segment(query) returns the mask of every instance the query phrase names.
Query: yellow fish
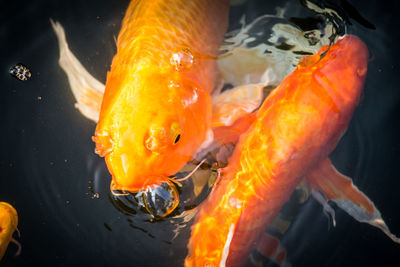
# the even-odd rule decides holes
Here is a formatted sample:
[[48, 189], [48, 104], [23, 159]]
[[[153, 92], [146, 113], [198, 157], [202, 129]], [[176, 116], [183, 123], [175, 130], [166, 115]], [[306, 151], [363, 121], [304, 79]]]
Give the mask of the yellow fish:
[[10, 241], [14, 243], [18, 246], [18, 250], [16, 256], [20, 255], [21, 247], [19, 242], [12, 238], [14, 231], [17, 230], [18, 220], [18, 215], [16, 210], [9, 204], [5, 202], [0, 202], [0, 261], [4, 255]]

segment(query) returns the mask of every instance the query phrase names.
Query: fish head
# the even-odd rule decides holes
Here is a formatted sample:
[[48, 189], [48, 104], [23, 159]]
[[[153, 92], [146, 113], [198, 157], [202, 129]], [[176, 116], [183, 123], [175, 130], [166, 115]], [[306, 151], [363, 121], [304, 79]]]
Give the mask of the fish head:
[[[337, 40], [333, 45], [322, 47], [317, 54], [303, 57], [299, 63], [298, 68], [307, 67], [311, 72], [318, 73], [317, 77], [324, 82], [324, 90], [330, 93], [327, 95], [335, 105], [337, 110], [344, 114], [348, 112], [352, 115], [351, 111], [345, 111], [349, 108], [354, 109], [359, 101], [366, 77], [369, 58], [369, 52], [367, 47], [362, 40], [355, 36], [351, 35], [345, 35]], [[354, 101], [354, 105], [347, 104]], [[314, 71], [318, 68], [318, 72]]]
[[123, 83], [118, 95], [115, 95], [112, 102], [104, 98], [98, 125], [93, 139], [96, 143], [96, 151], [100, 156], [104, 156], [109, 170], [112, 175], [112, 189], [134, 192], [151, 187], [160, 186], [163, 182], [168, 182], [171, 176], [180, 170], [190, 159], [199, 146], [204, 142], [207, 132], [211, 126], [211, 105], [209, 94], [200, 88], [198, 84], [192, 80], [177, 73], [176, 75], [156, 75], [138, 74], [140, 78], [136, 77], [133, 82]]

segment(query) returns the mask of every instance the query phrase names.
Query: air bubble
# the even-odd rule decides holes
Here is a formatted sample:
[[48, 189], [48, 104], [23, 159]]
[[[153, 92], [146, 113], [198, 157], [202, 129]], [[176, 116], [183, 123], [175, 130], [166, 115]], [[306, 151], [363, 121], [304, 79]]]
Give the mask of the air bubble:
[[181, 48], [180, 50], [172, 54], [171, 58], [170, 59], [171, 64], [174, 66], [176, 71], [180, 71], [189, 69], [193, 65], [194, 59], [192, 52], [187, 48]]
[[179, 195], [177, 190], [175, 186], [172, 182], [163, 182], [161, 185], [156, 187], [145, 190], [142, 195], [144, 204], [147, 211], [151, 214], [156, 218], [161, 218], [166, 216], [172, 212], [176, 208], [179, 203]]

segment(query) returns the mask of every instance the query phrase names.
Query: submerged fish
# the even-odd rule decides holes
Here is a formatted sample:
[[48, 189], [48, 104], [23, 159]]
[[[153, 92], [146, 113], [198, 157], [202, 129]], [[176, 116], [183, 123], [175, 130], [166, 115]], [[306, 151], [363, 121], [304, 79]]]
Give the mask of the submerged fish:
[[105, 157], [108, 168], [113, 177], [113, 189], [135, 191], [148, 187], [158, 186], [163, 182], [168, 182], [170, 176], [178, 172], [207, 138], [207, 134], [211, 129], [211, 103], [210, 94], [214, 87], [216, 67], [215, 58], [218, 54], [227, 26], [229, 1], [225, 0], [213, 1], [131, 1], [126, 13], [117, 42], [118, 50], [108, 74], [99, 120], [93, 140], [96, 142], [96, 153]]
[[367, 70], [368, 50], [361, 40], [354, 36], [347, 35], [331, 46], [322, 48], [316, 55], [303, 57], [296, 70], [287, 77], [283, 81], [266, 99], [257, 113], [254, 122], [240, 138], [226, 168], [222, 169], [220, 177], [210, 195], [201, 205], [197, 214], [188, 246], [189, 252], [184, 266], [241, 266], [255, 246], [262, 247], [258, 242], [264, 242], [263, 232], [282, 207], [298, 184], [304, 179], [314, 188], [323, 192], [328, 199], [336, 200], [352, 217], [378, 227], [396, 242], [400, 243], [400, 239], [391, 234], [373, 203], [352, 184], [350, 179], [338, 173], [331, 165], [328, 155], [333, 151], [348, 125], [361, 94]]
[[18, 221], [18, 216], [16, 210], [9, 204], [5, 202], [0, 202], [0, 261], [4, 255], [9, 243], [12, 242], [16, 244], [19, 247], [16, 255], [19, 255], [21, 249], [21, 245], [14, 239], [12, 238], [13, 232], [17, 229]]
[[[133, 0], [128, 7], [117, 42], [117, 51], [108, 74], [104, 95], [97, 81], [83, 85], [84, 89], [74, 91], [82, 112], [92, 119], [97, 120], [99, 102], [102, 102], [94, 139], [96, 143], [96, 153], [105, 158], [109, 170], [113, 177], [112, 189], [124, 190], [134, 192], [144, 188], [158, 186], [164, 182], [169, 182], [169, 177], [179, 171], [195, 152], [211, 135], [211, 103], [210, 94], [214, 87], [216, 76], [216, 58], [226, 30], [228, 21], [229, 0], [207, 1], [139, 1]], [[56, 23], [52, 23], [59, 39], [61, 50], [68, 49], [62, 27]], [[72, 87], [79, 79], [66, 71]], [[60, 62], [75, 61], [69, 56], [60, 56]], [[78, 61], [75, 68], [82, 67]]]

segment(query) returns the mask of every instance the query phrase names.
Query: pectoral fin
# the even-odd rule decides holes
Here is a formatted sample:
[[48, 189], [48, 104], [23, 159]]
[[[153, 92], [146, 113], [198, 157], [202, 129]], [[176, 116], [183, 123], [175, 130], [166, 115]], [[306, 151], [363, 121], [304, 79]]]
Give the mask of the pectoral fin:
[[229, 90], [227, 90], [218, 95], [214, 96], [212, 102], [213, 106], [212, 113], [213, 114], [212, 121], [212, 127], [229, 126], [233, 124], [236, 120], [245, 115], [251, 113], [260, 106], [263, 99], [263, 92], [264, 84], [249, 84], [244, 86], [240, 86]]
[[213, 129], [214, 135], [214, 143], [219, 146], [230, 143], [236, 143], [241, 134], [243, 134], [250, 126], [254, 121], [256, 118], [256, 112], [252, 112], [254, 113], [249, 113], [244, 115], [235, 121], [232, 125], [228, 126], [223, 126], [217, 127]]
[[332, 164], [329, 158], [323, 160], [306, 175], [306, 180], [315, 191], [319, 191], [324, 195], [326, 199], [334, 202], [351, 216], [358, 221], [367, 223], [380, 229], [396, 243], [400, 243], [400, 239], [391, 233], [388, 227], [382, 218], [380, 213], [371, 200], [354, 185], [349, 177], [347, 177], [339, 173]]
[[59, 64], [66, 74], [70, 85], [70, 87], [77, 102], [76, 106], [84, 116], [93, 121], [96, 122], [98, 121], [105, 85], [100, 82], [90, 74], [69, 49], [66, 39], [65, 32], [61, 24], [50, 19], [51, 24], [56, 34], [58, 41], [60, 52]]
[[224, 92], [218, 95], [213, 97], [213, 113], [212, 130], [207, 135], [206, 141], [199, 147], [193, 157], [198, 160], [201, 160], [206, 154], [223, 145], [232, 143], [236, 143], [241, 134], [245, 132], [256, 118], [256, 112], [252, 112], [261, 104], [264, 93], [264, 85], [248, 85], [241, 87], [235, 88]]

